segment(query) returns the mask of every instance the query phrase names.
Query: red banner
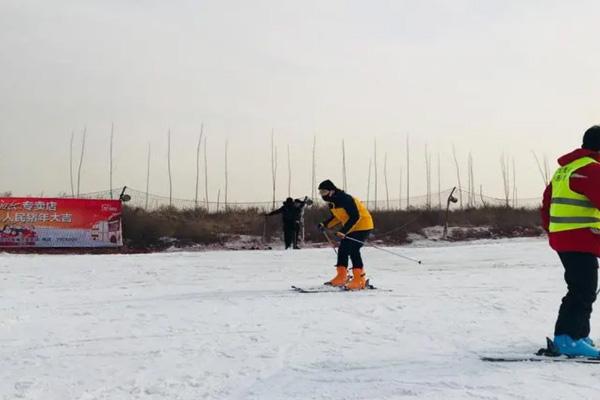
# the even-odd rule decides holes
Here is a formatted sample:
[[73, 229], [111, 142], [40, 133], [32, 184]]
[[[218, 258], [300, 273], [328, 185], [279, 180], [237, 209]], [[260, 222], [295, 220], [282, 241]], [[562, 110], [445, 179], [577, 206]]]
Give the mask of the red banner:
[[122, 208], [120, 200], [101, 200], [79, 199], [49, 198], [22, 198], [0, 198], [0, 247], [113, 247], [122, 246], [122, 239], [121, 216]]

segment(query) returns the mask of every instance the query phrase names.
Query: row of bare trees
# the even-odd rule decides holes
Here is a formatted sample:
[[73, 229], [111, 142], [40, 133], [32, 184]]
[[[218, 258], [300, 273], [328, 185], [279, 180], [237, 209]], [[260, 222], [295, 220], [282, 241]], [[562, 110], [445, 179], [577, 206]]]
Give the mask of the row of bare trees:
[[[459, 159], [454, 145], [452, 145], [452, 155], [455, 167], [459, 202], [460, 207], [476, 207], [477, 201], [473, 155], [469, 151], [467, 161], [467, 187], [463, 188]], [[194, 204], [197, 208], [201, 205], [199, 197], [201, 168], [201, 154], [204, 159], [204, 206], [208, 209], [209, 204], [207, 142], [207, 137], [202, 123], [196, 147], [196, 167]], [[507, 155], [503, 154], [500, 159], [501, 176], [504, 195], [503, 199], [506, 206], [517, 205], [516, 167], [514, 158], [510, 159]], [[406, 134], [406, 172], [400, 164], [398, 175], [398, 208], [410, 208], [410, 196], [411, 160], [410, 137]], [[79, 160], [74, 177], [74, 152], [75, 132], [71, 133], [70, 148], [70, 174], [71, 196], [80, 196], [82, 170], [84, 162], [87, 129], [83, 128]], [[373, 156], [369, 160], [366, 197], [367, 203], [372, 201], [376, 210], [380, 200], [379, 195], [378, 148], [376, 139], [373, 141]], [[432, 155], [427, 145], [425, 145], [424, 158], [426, 193], [425, 205], [428, 209], [434, 206], [432, 173]], [[272, 207], [276, 207], [277, 187], [278, 155], [274, 131], [271, 131], [271, 140]], [[173, 184], [171, 164], [171, 130], [167, 131], [167, 165], [169, 184], [169, 205], [173, 205]], [[390, 186], [388, 170], [388, 155], [385, 151], [383, 159], [383, 174], [385, 194], [385, 207], [391, 209], [390, 196]], [[228, 161], [229, 143], [226, 139], [224, 154], [224, 206], [228, 208], [229, 180]], [[111, 123], [109, 155], [109, 176], [110, 196], [113, 197], [113, 174], [114, 124]], [[536, 154], [532, 152], [536, 161], [539, 172], [545, 185], [550, 179], [548, 161], [545, 155], [542, 163]], [[317, 139], [315, 134], [313, 138], [312, 153], [312, 198], [316, 197], [316, 163]], [[344, 190], [348, 188], [346, 148], [344, 139], [341, 143], [342, 185]], [[287, 194], [291, 197], [292, 189], [292, 167], [290, 146], [287, 144]], [[442, 207], [441, 188], [441, 161], [439, 151], [437, 157], [437, 206]], [[146, 197], [145, 206], [148, 207], [148, 194], [150, 190], [151, 144], [148, 142], [146, 184]], [[485, 205], [482, 185], [479, 186], [479, 195]], [[217, 202], [220, 202], [221, 188], [217, 192]], [[371, 199], [371, 189], [375, 198]], [[403, 194], [403, 186], [406, 190]]]

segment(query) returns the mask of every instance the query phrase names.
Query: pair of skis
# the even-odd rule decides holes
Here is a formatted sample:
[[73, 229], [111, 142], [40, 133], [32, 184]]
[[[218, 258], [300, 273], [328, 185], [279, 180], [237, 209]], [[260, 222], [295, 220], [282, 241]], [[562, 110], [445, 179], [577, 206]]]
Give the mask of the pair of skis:
[[481, 361], [492, 362], [505, 362], [509, 363], [514, 362], [564, 362], [590, 364], [600, 364], [600, 357], [590, 357], [578, 356], [576, 357], [561, 355], [550, 338], [546, 338], [547, 344], [547, 348], [542, 348], [534, 354], [530, 356], [485, 356], [481, 357]]
[[374, 286], [367, 280], [365, 289], [359, 290], [350, 290], [344, 287], [333, 286], [324, 284], [323, 285], [308, 287], [291, 286], [292, 290], [301, 293], [327, 293], [350, 292], [360, 292], [366, 290], [375, 290], [389, 292], [392, 290], [388, 289], [381, 289]]

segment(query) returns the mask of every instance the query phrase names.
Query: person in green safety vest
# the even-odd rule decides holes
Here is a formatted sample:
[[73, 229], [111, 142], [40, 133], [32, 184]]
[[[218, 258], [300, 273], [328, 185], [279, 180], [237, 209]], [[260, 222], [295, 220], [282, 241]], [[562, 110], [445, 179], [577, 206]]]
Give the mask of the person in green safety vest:
[[600, 357], [600, 352], [589, 337], [592, 306], [597, 297], [598, 274], [598, 257], [600, 257], [600, 126], [593, 126], [584, 133], [582, 147], [558, 158], [559, 165], [544, 193], [541, 213], [544, 227], [548, 233], [550, 247], [556, 251], [564, 267], [564, 278], [567, 284], [567, 294], [563, 297], [554, 331], [554, 351], [570, 356]]

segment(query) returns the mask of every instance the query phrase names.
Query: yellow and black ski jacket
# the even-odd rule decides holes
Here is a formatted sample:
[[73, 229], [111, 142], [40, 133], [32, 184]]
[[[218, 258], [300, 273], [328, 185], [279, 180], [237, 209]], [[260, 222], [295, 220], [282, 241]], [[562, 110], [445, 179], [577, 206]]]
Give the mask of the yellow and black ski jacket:
[[372, 217], [367, 209], [360, 200], [340, 190], [337, 190], [332, 197], [326, 199], [330, 207], [331, 217], [323, 223], [330, 229], [341, 224], [343, 225], [339, 232], [346, 234], [357, 231], [373, 230], [374, 226]]

